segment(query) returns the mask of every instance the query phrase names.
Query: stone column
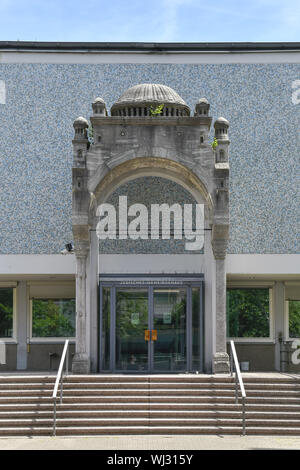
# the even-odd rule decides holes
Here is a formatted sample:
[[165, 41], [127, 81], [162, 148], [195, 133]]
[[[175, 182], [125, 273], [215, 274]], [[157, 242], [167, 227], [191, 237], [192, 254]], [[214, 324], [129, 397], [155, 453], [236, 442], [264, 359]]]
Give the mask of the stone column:
[[229, 357], [227, 353], [226, 330], [226, 281], [225, 262], [225, 258], [223, 259], [216, 259], [216, 350], [214, 358], [214, 373], [229, 373]]
[[17, 321], [17, 370], [27, 370], [27, 306], [28, 302], [27, 297], [27, 283], [24, 281], [19, 281], [17, 288], [17, 312], [18, 316]]
[[213, 364], [213, 373], [228, 373], [230, 369], [229, 357], [227, 353], [226, 316], [226, 279], [225, 262], [228, 233], [229, 227], [225, 225], [213, 226], [213, 236], [212, 245], [216, 263], [215, 262], [216, 270], [216, 333], [216, 347]]
[[88, 244], [80, 243], [75, 244], [76, 266], [76, 351], [72, 365], [72, 370], [74, 374], [88, 374], [90, 370], [90, 362], [87, 350], [87, 323], [86, 300], [87, 295], [86, 292], [86, 270], [88, 251], [89, 251]]
[[[285, 324], [285, 286], [283, 282], [276, 282], [274, 286], [273, 293], [273, 306], [275, 325], [275, 370], [284, 372], [288, 371], [288, 368], [284, 368], [288, 365], [285, 363], [280, 364], [280, 348], [279, 335], [281, 335], [284, 342]], [[287, 349], [284, 346], [283, 349]]]

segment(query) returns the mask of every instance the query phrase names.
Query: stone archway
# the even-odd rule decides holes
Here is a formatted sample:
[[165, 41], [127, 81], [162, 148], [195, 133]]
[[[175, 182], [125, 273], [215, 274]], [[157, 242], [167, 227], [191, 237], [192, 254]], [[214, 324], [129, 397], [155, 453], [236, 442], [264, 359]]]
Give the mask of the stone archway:
[[95, 188], [89, 188], [93, 190], [93, 196], [98, 204], [104, 201], [110, 193], [116, 189], [121, 183], [144, 176], [160, 176], [172, 180], [185, 188], [194, 196], [197, 201], [206, 203], [210, 212], [213, 210], [213, 200], [206, 186], [194, 172], [186, 166], [174, 160], [156, 157], [141, 157], [126, 161], [116, 166], [106, 173], [99, 181]]
[[[229, 123], [222, 117], [215, 122], [215, 138], [218, 143], [218, 152], [214, 151], [209, 142], [209, 132], [212, 120], [209, 114], [209, 103], [202, 99], [197, 102], [194, 117], [190, 116], [190, 109], [176, 92], [162, 85], [144, 84], [132, 88], [121, 97], [113, 107], [112, 117], [108, 116], [104, 100], [97, 99], [93, 104], [93, 114], [91, 121], [94, 131], [94, 143], [90, 144], [87, 137], [88, 122], [82, 117], [74, 121], [75, 135], [73, 142], [74, 159], [73, 174], [73, 209], [72, 220], [75, 252], [77, 263], [76, 288], [77, 304], [77, 330], [76, 353], [73, 363], [73, 371], [86, 374], [90, 369], [90, 354], [89, 349], [96, 341], [90, 341], [91, 330], [97, 328], [93, 321], [92, 306], [95, 296], [96, 274], [93, 256], [95, 241], [90, 235], [95, 223], [95, 214], [98, 204], [105, 200], [112, 191], [125, 181], [148, 175], [165, 177], [177, 183], [188, 190], [196, 200], [205, 204], [207, 208], [207, 226], [211, 229], [210, 246], [212, 254], [211, 263], [211, 294], [212, 298], [211, 307], [212, 326], [211, 327], [213, 360], [211, 359], [213, 372], [227, 372], [229, 364], [226, 349], [226, 302], [225, 259], [229, 229], [229, 205], [228, 190], [229, 186], [228, 131]], [[150, 111], [159, 103], [163, 104], [165, 111], [161, 115], [153, 117]], [[222, 163], [217, 157], [222, 150]]]

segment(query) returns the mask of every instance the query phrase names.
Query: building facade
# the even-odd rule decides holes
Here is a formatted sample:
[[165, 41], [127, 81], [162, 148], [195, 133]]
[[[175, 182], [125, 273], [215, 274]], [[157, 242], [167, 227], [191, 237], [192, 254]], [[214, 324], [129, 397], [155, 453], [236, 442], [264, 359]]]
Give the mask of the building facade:
[[235, 339], [240, 361], [251, 371], [297, 370], [297, 354], [292, 355], [293, 340], [300, 336], [299, 215], [299, 168], [300, 45], [294, 44], [227, 44], [191, 45], [0, 43], [0, 144], [2, 187], [1, 210], [0, 301], [1, 370], [48, 370], [56, 367], [64, 339], [72, 338], [73, 372], [135, 373], [228, 372], [228, 339]]

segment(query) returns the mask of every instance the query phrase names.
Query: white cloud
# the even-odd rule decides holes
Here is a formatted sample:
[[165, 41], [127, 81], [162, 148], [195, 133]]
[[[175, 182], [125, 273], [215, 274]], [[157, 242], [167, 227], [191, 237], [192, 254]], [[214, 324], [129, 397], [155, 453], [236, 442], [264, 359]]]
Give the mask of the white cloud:
[[161, 26], [161, 33], [158, 41], [166, 42], [171, 41], [176, 41], [176, 38], [179, 31], [179, 11], [180, 7], [193, 5], [199, 3], [192, 0], [163, 0], [161, 4], [162, 9], [160, 22]]

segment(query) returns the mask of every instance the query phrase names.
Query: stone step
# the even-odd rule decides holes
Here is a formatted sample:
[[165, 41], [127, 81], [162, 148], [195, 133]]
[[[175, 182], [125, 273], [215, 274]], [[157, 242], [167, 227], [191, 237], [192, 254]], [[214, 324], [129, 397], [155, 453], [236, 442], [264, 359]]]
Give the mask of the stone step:
[[[91, 410], [102, 411], [110, 411], [113, 409], [122, 411], [131, 410], [136, 411], [148, 409], [154, 410], [185, 411], [224, 411], [237, 410], [241, 408], [241, 404], [236, 405], [234, 401], [231, 403], [186, 403], [184, 402], [168, 404], [154, 401], [148, 402], [127, 402], [123, 403], [115, 402], [99, 402], [89, 403], [91, 402], [81, 403], [76, 402], [66, 403], [65, 401], [61, 404], [57, 402], [57, 409], [64, 411], [87, 411]], [[13, 404], [9, 403], [0, 405], [0, 413], [17, 412], [21, 413], [28, 411], [34, 412], [41, 411], [53, 411], [53, 401], [48, 402], [38, 402], [20, 403]], [[290, 413], [295, 414], [300, 413], [300, 404], [292, 406], [284, 404], [279, 405], [253, 404], [246, 402], [246, 408], [247, 412], [270, 413], [278, 412], [283, 413]]]
[[[113, 427], [128, 426], [145, 426], [152, 427], [163, 426], [182, 427], [186, 426], [191, 427], [215, 426], [228, 427], [241, 427], [242, 423], [242, 418], [183, 418], [145, 418], [137, 417], [131, 418], [127, 417], [109, 418], [59, 418], [56, 422], [56, 427], [99, 427], [108, 426]], [[4, 419], [0, 421], [0, 435], [1, 433], [1, 428], [33, 427], [42, 427], [47, 426], [49, 427], [53, 425], [53, 419], [39, 418], [29, 419], [31, 418], [20, 418], [18, 419]], [[280, 427], [300, 429], [300, 420], [282, 420], [279, 422], [276, 420], [267, 420], [251, 419], [247, 421], [247, 429], [251, 427], [263, 427], [275, 428]]]
[[[199, 427], [180, 427], [162, 426], [150, 428], [147, 426], [121, 426], [117, 427], [111, 426], [94, 427], [90, 426], [84, 427], [58, 427], [56, 430], [56, 436], [87, 436], [92, 435], [97, 436], [106, 435], [163, 435], [186, 434], [194, 434], [205, 435], [209, 434], [216, 435], [231, 434], [241, 435], [242, 430], [237, 427], [220, 428], [222, 427], [211, 425], [213, 426]], [[25, 436], [28, 437], [53, 436], [53, 425], [41, 427], [37, 426], [23, 427], [4, 427], [0, 428], [0, 433], [1, 437]], [[288, 433], [283, 429], [283, 435]], [[295, 436], [299, 430], [295, 430], [294, 434]]]
[[[183, 390], [190, 389], [194, 390], [211, 389], [234, 390], [234, 384], [206, 384], [202, 383], [198, 384], [186, 382], [182, 384], [176, 383], [128, 383], [130, 382], [122, 383], [113, 382], [109, 383], [94, 383], [86, 382], [78, 384], [74, 383], [70, 383], [66, 381], [63, 385], [65, 390], [89, 390], [87, 389], [102, 390], [111, 389], [120, 390], [124, 389], [126, 390], [137, 389], [141, 390], [162, 389], [168, 389], [166, 390], [174, 389]], [[0, 383], [0, 391], [13, 390], [17, 391], [22, 390], [49, 391], [54, 389], [54, 383], [52, 384], [47, 383], [38, 385], [29, 383], [24, 384], [18, 383], [2, 384]]]
[[[63, 398], [75, 397], [98, 396], [115, 396], [133, 397], [144, 396], [148, 397], [150, 392], [152, 397], [177, 397], [196, 397], [219, 398], [234, 397], [234, 390], [210, 389], [143, 389], [86, 389], [72, 389], [64, 387]], [[253, 390], [251, 391], [246, 391], [247, 395], [247, 400], [254, 398], [274, 399], [278, 398], [291, 399], [296, 399], [300, 400], [300, 391], [293, 391], [263, 390]], [[37, 396], [40, 397], [51, 397], [53, 390], [47, 390], [38, 389], [28, 390], [12, 390], [0, 390], [0, 398], [29, 397]]]
[[[118, 417], [123, 418], [127, 417], [146, 418], [166, 417], [175, 418], [224, 418], [229, 418], [240, 417], [241, 413], [241, 410], [234, 410], [229, 412], [225, 411], [198, 411], [192, 410], [188, 411], [168, 410], [133, 410], [128, 410], [75, 410], [70, 411], [60, 410], [57, 411], [57, 416], [59, 419], [68, 418], [114, 418]], [[48, 411], [24, 411], [21, 413], [17, 411], [15, 412], [4, 412], [0, 411], [0, 420], [17, 419], [53, 418], [53, 409]], [[257, 414], [258, 419], [261, 414]]]
[[[147, 419], [164, 418], [188, 418], [197, 419], [208, 418], [215, 419], [236, 418], [241, 419], [242, 408], [227, 411], [225, 410], [187, 410], [183, 411], [166, 409], [160, 410], [149, 410], [145, 409], [137, 410], [130, 409], [124, 410], [64, 410], [59, 408], [57, 411], [57, 416], [59, 419], [72, 418], [101, 418], [105, 419], [110, 418], [143, 418]], [[53, 419], [53, 409], [49, 410], [38, 410], [14, 411], [6, 412], [0, 411], [0, 420], [19, 419]], [[251, 420], [281, 420], [300, 421], [300, 412], [296, 413], [278, 412], [262, 412], [246, 410], [247, 423]]]
[[[106, 403], [102, 402], [90, 403], [91, 402], [81, 403], [76, 402], [70, 403], [65, 403], [65, 401], [61, 404], [57, 403], [57, 409], [64, 411], [110, 411], [113, 409], [123, 411], [130, 410], [137, 411], [145, 409], [155, 411], [165, 410], [172, 411], [214, 411], [219, 412], [226, 411], [228, 412], [241, 409], [241, 404], [236, 405], [234, 401], [230, 404], [224, 403], [186, 403], [184, 402], [167, 404], [158, 402], [130, 402], [120, 403], [112, 402]], [[9, 403], [0, 405], [0, 413], [7, 413], [14, 412], [23, 413], [21, 412], [53, 411], [53, 402], [45, 403], [38, 401], [34, 403], [17, 403], [13, 404]], [[292, 406], [284, 404], [279, 405], [259, 404], [250, 404], [246, 401], [246, 408], [247, 412], [254, 412], [261, 413], [265, 412], [267, 414], [276, 412], [283, 413], [300, 414], [300, 404]]]
[[[241, 434], [242, 424], [242, 411], [241, 400], [235, 404], [235, 385], [232, 377], [191, 375], [173, 376], [74, 376], [70, 375], [65, 378], [63, 404], [59, 405], [59, 392], [57, 402], [57, 435], [152, 434]], [[51, 435], [53, 422], [53, 403], [52, 394], [55, 380], [55, 376], [31, 377], [16, 377], [0, 376], [0, 436]], [[278, 380], [246, 376], [245, 385], [247, 394], [246, 405], [246, 416], [247, 434], [267, 434], [300, 435], [300, 380], [294, 377]]]
[[[77, 403], [82, 405], [88, 403], [98, 404], [107, 403], [121, 403], [126, 404], [134, 402], [145, 403], [151, 404], [157, 402], [170, 404], [170, 398], [163, 396], [137, 396], [133, 395], [127, 396], [112, 395], [108, 396], [107, 395], [95, 396], [85, 395], [87, 396], [63, 396], [63, 403], [64, 405]], [[196, 404], [200, 405], [211, 404], [219, 405], [224, 404], [235, 404], [235, 399], [233, 396], [229, 397], [207, 396], [172, 396], [172, 404]], [[51, 396], [24, 396], [0, 397], [0, 405], [5, 404], [53, 404], [53, 400]], [[278, 397], [273, 398], [249, 397], [247, 396], [246, 401], [246, 405], [278, 405], [291, 405], [295, 406], [300, 405], [300, 401], [299, 398], [286, 398]], [[59, 395], [56, 402], [59, 403]], [[241, 404], [241, 400], [239, 398], [239, 404]]]
[[[63, 386], [65, 390], [133, 390], [150, 390], [154, 389], [159, 390], [189, 390], [218, 391], [231, 392], [235, 390], [235, 383], [200, 383], [186, 382], [181, 384], [170, 382], [165, 383], [161, 382], [146, 383], [124, 382], [126, 383], [110, 382], [99, 383], [89, 382], [76, 383], [65, 381]], [[287, 391], [289, 393], [300, 393], [300, 385], [292, 384], [247, 384], [246, 389], [248, 393], [265, 391], [269, 393], [274, 392], [278, 393]], [[41, 391], [47, 391], [52, 392], [54, 387], [54, 382], [52, 383], [46, 382], [41, 384], [31, 383], [0, 383], [0, 392], [5, 391], [22, 391], [31, 390], [37, 393]]]
[[[182, 374], [174, 375], [133, 375], [109, 375], [97, 374], [95, 375], [83, 375], [85, 376], [68, 375], [66, 378], [68, 382], [77, 383], [81, 384], [85, 382], [90, 383], [108, 383], [112, 382], [119, 383], [161, 383], [184, 383], [184, 382], [204, 384], [219, 383], [226, 384], [224, 383], [234, 384], [234, 377], [221, 375], [220, 376], [212, 375]], [[33, 383], [31, 384], [38, 383], [55, 383], [56, 375], [26, 375], [22, 376], [15, 374], [17, 375], [4, 375], [0, 377], [0, 384], [11, 383]], [[269, 377], [243, 376], [243, 380], [245, 384], [260, 384], [275, 385], [294, 384], [300, 386], [300, 377], [295, 376], [285, 377]]]
[[[213, 426], [193, 427], [180, 427], [162, 426], [150, 428], [148, 426], [114, 427], [80, 427], [74, 428], [70, 427], [64, 428], [57, 428], [56, 433], [57, 436], [63, 436], [114, 435], [187, 435], [191, 434], [196, 435], [242, 435], [242, 428], [236, 427], [223, 427], [211, 425]], [[22, 428], [1, 428], [1, 436], [26, 436], [30, 437], [37, 436], [51, 436], [53, 432], [53, 427], [24, 427]], [[261, 435], [296, 436], [300, 435], [300, 428], [287, 428], [281, 427], [275, 428], [256, 428], [246, 428], [246, 435]]]

